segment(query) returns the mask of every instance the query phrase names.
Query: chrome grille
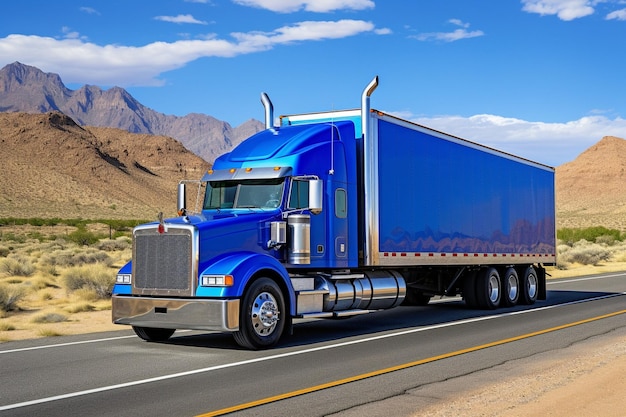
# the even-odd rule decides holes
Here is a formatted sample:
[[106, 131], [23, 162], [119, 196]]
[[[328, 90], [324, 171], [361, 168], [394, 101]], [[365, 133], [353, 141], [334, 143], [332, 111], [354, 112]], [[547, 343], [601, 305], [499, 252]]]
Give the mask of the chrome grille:
[[137, 227], [134, 232], [133, 249], [133, 293], [138, 294], [163, 295], [193, 295], [196, 269], [194, 262], [195, 235], [193, 227], [176, 228], [169, 226], [165, 233], [159, 233], [156, 227]]

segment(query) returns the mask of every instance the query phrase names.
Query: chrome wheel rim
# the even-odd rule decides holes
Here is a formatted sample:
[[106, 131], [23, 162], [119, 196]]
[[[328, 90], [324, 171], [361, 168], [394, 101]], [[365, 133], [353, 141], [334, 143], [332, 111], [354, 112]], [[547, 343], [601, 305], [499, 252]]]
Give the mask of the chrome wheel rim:
[[276, 327], [280, 313], [277, 302], [273, 295], [267, 292], [261, 292], [255, 299], [252, 306], [251, 315], [252, 326], [256, 334], [260, 336], [266, 336], [271, 334]]

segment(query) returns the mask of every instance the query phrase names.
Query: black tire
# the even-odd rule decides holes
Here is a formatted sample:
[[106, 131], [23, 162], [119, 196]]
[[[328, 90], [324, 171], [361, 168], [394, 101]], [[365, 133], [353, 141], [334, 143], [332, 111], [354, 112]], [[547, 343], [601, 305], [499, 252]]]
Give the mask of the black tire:
[[466, 303], [469, 308], [478, 308], [478, 303], [476, 293], [476, 281], [477, 271], [471, 271], [464, 277], [463, 290], [463, 297]]
[[532, 265], [529, 265], [524, 271], [522, 275], [522, 279], [520, 281], [520, 304], [531, 305], [535, 303], [538, 297], [539, 291], [539, 282], [536, 271]]
[[144, 327], [132, 326], [132, 328], [136, 334], [138, 336], [142, 339], [151, 342], [160, 342], [167, 341], [172, 335], [175, 331], [175, 329], [153, 328]]
[[502, 301], [503, 305], [509, 307], [514, 306], [518, 303], [520, 296], [520, 281], [517, 272], [513, 267], [507, 268], [502, 277], [502, 285], [503, 289], [502, 294]]
[[282, 335], [286, 321], [286, 314], [284, 298], [279, 286], [272, 280], [268, 278], [260, 278], [252, 283], [244, 296], [241, 307], [240, 316], [239, 330], [233, 334], [236, 342], [242, 347], [255, 350], [267, 348], [276, 344]]
[[476, 296], [479, 307], [485, 309], [495, 309], [499, 306], [502, 295], [502, 286], [500, 276], [495, 268], [489, 267], [480, 270], [476, 278]]

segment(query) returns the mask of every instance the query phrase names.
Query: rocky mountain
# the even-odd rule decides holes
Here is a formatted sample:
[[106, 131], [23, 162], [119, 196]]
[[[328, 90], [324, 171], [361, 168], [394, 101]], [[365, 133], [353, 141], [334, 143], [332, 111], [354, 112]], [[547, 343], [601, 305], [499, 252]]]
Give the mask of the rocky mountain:
[[124, 89], [117, 87], [104, 90], [96, 86], [86, 85], [77, 90], [68, 89], [57, 74], [45, 73], [35, 67], [16, 62], [6, 66], [0, 70], [0, 112], [43, 113], [53, 111], [58, 111], [72, 118], [80, 126], [110, 127], [124, 130], [129, 132], [168, 136], [178, 140], [187, 148], [207, 161], [212, 162], [218, 156], [226, 152], [246, 138], [264, 128], [264, 124], [252, 119], [234, 128], [227, 123], [207, 115], [192, 114], [182, 117], [162, 114], [144, 106], [136, 100]]
[[176, 214], [176, 185], [180, 179], [199, 179], [211, 164], [184, 148], [181, 143], [169, 137], [134, 133], [112, 128], [79, 126], [69, 117], [59, 112], [49, 112], [44, 114], [0, 113], [0, 165], [2, 169], [0, 176], [0, 217], [40, 218], [137, 219], [156, 219], [159, 212], [171, 216]]
[[561, 227], [582, 227], [601, 226], [626, 231], [626, 140], [610, 136], [606, 136], [582, 153], [574, 160], [556, 168], [556, 186], [558, 217], [557, 224]]

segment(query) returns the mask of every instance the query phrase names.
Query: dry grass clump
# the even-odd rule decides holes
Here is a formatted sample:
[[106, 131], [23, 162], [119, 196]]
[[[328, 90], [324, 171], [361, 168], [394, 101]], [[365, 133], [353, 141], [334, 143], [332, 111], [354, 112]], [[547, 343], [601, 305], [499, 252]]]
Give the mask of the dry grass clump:
[[57, 313], [44, 313], [42, 314], [36, 315], [36, 316], [32, 318], [32, 322], [35, 323], [56, 323], [63, 322], [67, 320], [67, 316]]
[[115, 271], [113, 271], [106, 265], [98, 264], [68, 268], [62, 275], [62, 280], [66, 289], [71, 292], [78, 290], [85, 290], [92, 291], [100, 298], [106, 298], [111, 296], [113, 286], [115, 282]]
[[4, 312], [8, 312], [16, 310], [19, 302], [25, 297], [25, 292], [23, 288], [14, 285], [8, 284], [0, 284], [0, 313]]
[[0, 260], [0, 274], [7, 276], [15, 276], [26, 277], [30, 276], [35, 272], [35, 268], [31, 261], [23, 256], [17, 255], [10, 255], [5, 259]]

